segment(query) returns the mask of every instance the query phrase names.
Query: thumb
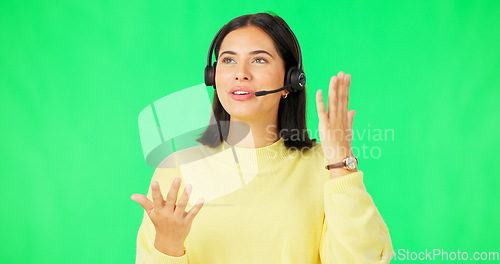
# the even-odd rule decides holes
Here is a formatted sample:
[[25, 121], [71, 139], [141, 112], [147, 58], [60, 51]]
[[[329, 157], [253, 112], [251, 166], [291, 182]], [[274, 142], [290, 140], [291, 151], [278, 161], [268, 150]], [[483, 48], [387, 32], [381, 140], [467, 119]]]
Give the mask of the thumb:
[[354, 116], [356, 113], [356, 111], [354, 110], [352, 110], [348, 112], [348, 129], [351, 129], [352, 131], [353, 127], [353, 122]]
[[141, 205], [145, 211], [149, 213], [153, 208], [153, 203], [145, 196], [141, 194], [133, 194], [131, 197], [131, 199], [135, 201]]

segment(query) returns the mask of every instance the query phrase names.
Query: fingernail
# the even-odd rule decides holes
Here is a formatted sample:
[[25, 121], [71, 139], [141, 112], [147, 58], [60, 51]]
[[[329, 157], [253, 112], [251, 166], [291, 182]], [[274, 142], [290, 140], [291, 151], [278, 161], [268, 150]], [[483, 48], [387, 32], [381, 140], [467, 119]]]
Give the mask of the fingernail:
[[201, 198], [196, 202], [196, 205], [198, 205], [204, 202], [204, 200], [205, 199]]
[[186, 191], [188, 195], [190, 195], [192, 190], [192, 185], [191, 184], [187, 184], [186, 187]]

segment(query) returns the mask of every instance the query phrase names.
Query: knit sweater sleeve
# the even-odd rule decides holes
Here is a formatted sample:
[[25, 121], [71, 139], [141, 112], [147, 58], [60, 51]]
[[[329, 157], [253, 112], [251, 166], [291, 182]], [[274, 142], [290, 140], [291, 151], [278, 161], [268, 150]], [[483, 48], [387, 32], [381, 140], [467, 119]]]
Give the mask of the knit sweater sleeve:
[[341, 177], [327, 180], [324, 185], [324, 198], [325, 214], [320, 245], [320, 256], [322, 263], [328, 264], [345, 263], [390, 263], [390, 255], [394, 252], [388, 229], [380, 214], [375, 206], [371, 197], [366, 191], [363, 181], [363, 174], [360, 170]]
[[[137, 239], [136, 264], [189, 264], [187, 253], [179, 257], [169, 256], [159, 251], [154, 247], [154, 243], [156, 232], [154, 225], [150, 219], [146, 212], [144, 212], [143, 219], [139, 229]], [[159, 183], [162, 195], [165, 198], [175, 177], [178, 177], [176, 169], [166, 168], [157, 168], [154, 173], [152, 181], [156, 181]], [[151, 187], [150, 186], [146, 197], [152, 201]], [[182, 182], [180, 187], [178, 197], [181, 195], [184, 187]]]

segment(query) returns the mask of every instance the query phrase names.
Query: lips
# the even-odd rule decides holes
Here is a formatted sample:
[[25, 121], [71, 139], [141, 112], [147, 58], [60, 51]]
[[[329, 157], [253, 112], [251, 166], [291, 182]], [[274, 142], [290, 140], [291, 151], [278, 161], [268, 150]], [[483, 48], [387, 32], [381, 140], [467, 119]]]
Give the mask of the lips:
[[250, 99], [254, 97], [254, 91], [247, 87], [241, 86], [238, 86], [231, 88], [229, 91], [230, 96], [235, 100], [240, 101], [245, 101]]
[[254, 95], [255, 92], [251, 89], [247, 87], [243, 86], [236, 86], [232, 88], [229, 91], [230, 94], [236, 94], [234, 93], [238, 91], [242, 92], [246, 92], [251, 95]]

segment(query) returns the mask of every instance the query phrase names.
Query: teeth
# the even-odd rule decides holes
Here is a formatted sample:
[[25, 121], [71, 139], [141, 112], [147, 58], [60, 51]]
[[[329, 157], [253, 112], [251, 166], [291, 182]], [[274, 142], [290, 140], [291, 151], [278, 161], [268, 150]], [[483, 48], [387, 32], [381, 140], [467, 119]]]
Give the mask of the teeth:
[[245, 94], [249, 94], [249, 92], [241, 91], [236, 91], [232, 93], [235, 94], [241, 94], [239, 95]]

